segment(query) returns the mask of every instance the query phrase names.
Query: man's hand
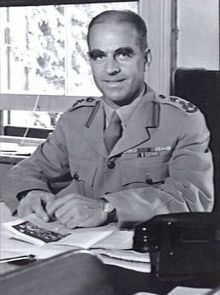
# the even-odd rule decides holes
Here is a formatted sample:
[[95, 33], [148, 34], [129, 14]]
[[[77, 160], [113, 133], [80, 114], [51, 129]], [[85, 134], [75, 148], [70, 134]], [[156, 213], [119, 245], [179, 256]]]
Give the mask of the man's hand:
[[65, 196], [50, 203], [46, 207], [47, 213], [51, 216], [55, 215], [55, 216], [59, 222], [65, 225], [69, 228], [84, 227], [93, 227], [98, 226], [102, 224], [106, 221], [107, 217], [107, 213], [105, 213], [103, 209], [104, 207], [104, 201], [101, 199], [94, 199], [82, 196], [78, 194], [72, 193]]
[[37, 190], [33, 190], [29, 192], [28, 192], [26, 196], [22, 199], [21, 200], [19, 205], [17, 211], [19, 217], [23, 217], [28, 215], [32, 213], [36, 213], [36, 215], [42, 219], [47, 222], [50, 220], [50, 215], [46, 212], [46, 207], [54, 201], [54, 195], [45, 191]]

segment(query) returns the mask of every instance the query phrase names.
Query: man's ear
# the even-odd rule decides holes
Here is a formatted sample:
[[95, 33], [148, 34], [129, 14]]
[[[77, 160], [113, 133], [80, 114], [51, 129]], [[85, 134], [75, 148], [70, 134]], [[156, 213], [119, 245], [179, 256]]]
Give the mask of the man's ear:
[[145, 65], [146, 66], [147, 65], [148, 67], [151, 63], [152, 59], [151, 52], [150, 48], [146, 48], [144, 53]]

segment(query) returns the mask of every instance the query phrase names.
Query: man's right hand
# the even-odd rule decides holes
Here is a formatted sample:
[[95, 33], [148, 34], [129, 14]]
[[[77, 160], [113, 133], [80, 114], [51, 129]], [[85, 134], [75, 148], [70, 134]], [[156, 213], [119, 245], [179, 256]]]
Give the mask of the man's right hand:
[[26, 196], [22, 199], [21, 200], [17, 209], [18, 216], [20, 217], [24, 217], [32, 213], [36, 213], [37, 216], [47, 222], [50, 220], [50, 216], [48, 214], [46, 210], [46, 206], [50, 203], [54, 201], [55, 198], [53, 194], [45, 191], [39, 190], [33, 190], [29, 192], [28, 192]]

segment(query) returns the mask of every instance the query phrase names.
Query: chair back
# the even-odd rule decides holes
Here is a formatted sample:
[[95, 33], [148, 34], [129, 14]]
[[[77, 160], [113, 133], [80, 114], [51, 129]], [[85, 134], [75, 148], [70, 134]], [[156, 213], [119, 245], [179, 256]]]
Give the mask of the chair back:
[[215, 195], [215, 203], [214, 210], [220, 210], [220, 71], [209, 70], [201, 69], [192, 69], [178, 68], [175, 72], [173, 78], [173, 87], [172, 94], [186, 99], [194, 104], [202, 111], [205, 116], [207, 123], [209, 129], [211, 133], [210, 149], [212, 150], [214, 162], [214, 173]]

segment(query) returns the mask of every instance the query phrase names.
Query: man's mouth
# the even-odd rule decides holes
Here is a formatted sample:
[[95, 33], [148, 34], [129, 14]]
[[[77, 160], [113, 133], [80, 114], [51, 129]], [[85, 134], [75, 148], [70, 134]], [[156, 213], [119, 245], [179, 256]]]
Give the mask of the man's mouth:
[[111, 80], [107, 79], [109, 80], [103, 80], [105, 84], [106, 83], [108, 86], [113, 86], [111, 87], [116, 86], [120, 86], [118, 85], [126, 80], [124, 79], [119, 79]]

